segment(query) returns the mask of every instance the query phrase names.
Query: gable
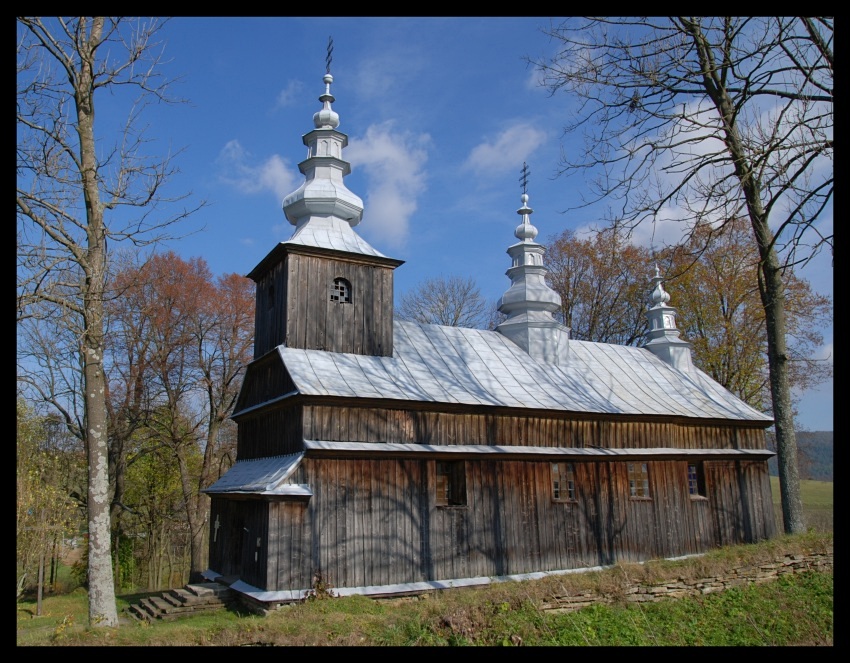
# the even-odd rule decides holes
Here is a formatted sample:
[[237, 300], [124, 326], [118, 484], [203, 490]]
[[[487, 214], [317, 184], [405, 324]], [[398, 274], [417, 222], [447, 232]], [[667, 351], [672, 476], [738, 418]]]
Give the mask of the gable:
[[295, 392], [296, 388], [294, 383], [282, 362], [277, 352], [270, 352], [251, 363], [247, 366], [244, 380], [234, 409], [234, 413], [242, 413], [256, 406], [267, 403], [275, 399]]

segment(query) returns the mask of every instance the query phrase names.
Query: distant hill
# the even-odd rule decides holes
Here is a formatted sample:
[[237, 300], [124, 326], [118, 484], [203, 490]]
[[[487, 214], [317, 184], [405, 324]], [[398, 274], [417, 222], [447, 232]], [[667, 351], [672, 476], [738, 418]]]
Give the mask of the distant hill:
[[[798, 447], [798, 461], [800, 478], [806, 480], [833, 481], [833, 431], [804, 432], [799, 430], [796, 435]], [[771, 476], [778, 476], [778, 467], [776, 457], [769, 459], [769, 470]], [[774, 432], [767, 432], [768, 449], [776, 451]]]

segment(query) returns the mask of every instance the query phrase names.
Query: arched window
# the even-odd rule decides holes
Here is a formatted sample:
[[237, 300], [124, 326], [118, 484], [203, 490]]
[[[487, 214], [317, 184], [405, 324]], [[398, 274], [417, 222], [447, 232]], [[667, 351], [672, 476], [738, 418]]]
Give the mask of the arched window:
[[350, 282], [344, 278], [338, 277], [333, 280], [330, 293], [330, 300], [333, 301], [343, 303], [351, 303], [352, 290]]

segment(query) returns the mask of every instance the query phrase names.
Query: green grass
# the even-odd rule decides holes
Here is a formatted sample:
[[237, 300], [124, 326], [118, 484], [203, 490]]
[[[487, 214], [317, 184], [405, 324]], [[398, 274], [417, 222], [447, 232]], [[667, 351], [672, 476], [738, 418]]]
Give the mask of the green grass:
[[[806, 480], [801, 480], [801, 497], [803, 504], [804, 518], [807, 528], [823, 532], [833, 532], [833, 482]], [[782, 524], [781, 495], [778, 477], [770, 477], [775, 514], [778, 531], [783, 531]]]
[[[374, 600], [360, 596], [315, 600], [278, 610], [264, 617], [228, 610], [147, 625], [129, 621], [116, 628], [87, 628], [87, 595], [81, 588], [67, 595], [50, 595], [43, 600], [43, 615], [36, 618], [34, 599], [18, 601], [17, 642], [19, 646], [512, 646], [715, 646], [832, 646], [833, 636], [833, 573], [828, 571], [789, 574], [771, 582], [732, 589], [721, 593], [646, 604], [618, 603], [592, 606], [570, 614], [548, 613], [541, 608], [544, 599], [566, 591], [591, 590], [613, 592], [625, 582], [648, 581], [671, 577], [698, 578], [741, 565], [759, 563], [787, 553], [832, 549], [832, 534], [813, 531], [804, 534], [778, 537], [758, 544], [726, 547], [691, 559], [622, 565], [606, 571], [496, 584], [490, 587], [453, 590], [401, 600]], [[118, 607], [120, 611], [142, 595], [119, 596]]]
[[[810, 480], [801, 480], [801, 498], [805, 508], [833, 508], [834, 499], [833, 494], [833, 482], [818, 481]], [[770, 477], [773, 501], [775, 505], [780, 505], [780, 487], [778, 477]]]

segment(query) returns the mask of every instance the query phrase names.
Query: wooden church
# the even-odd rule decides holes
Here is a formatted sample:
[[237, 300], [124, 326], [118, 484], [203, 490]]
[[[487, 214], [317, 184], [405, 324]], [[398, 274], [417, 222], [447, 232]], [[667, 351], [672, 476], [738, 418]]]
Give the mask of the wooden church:
[[717, 546], [762, 540], [776, 534], [764, 434], [773, 421], [740, 400], [691, 364], [690, 345], [681, 339], [657, 267], [648, 312], [648, 338], [643, 348], [569, 340], [569, 330], [554, 319], [561, 298], [545, 284], [544, 247], [537, 243], [527, 195], [523, 192], [515, 243], [508, 248], [510, 284], [498, 305], [506, 319], [494, 332], [393, 320], [393, 273], [403, 262], [383, 255], [354, 233], [363, 211], [362, 201], [342, 183], [351, 166], [342, 158], [348, 137], [339, 131], [328, 72], [313, 130], [302, 137], [309, 156], [298, 166], [306, 181], [283, 201], [284, 213], [296, 229], [249, 273], [256, 285], [255, 347], [233, 418], [238, 426], [237, 463], [206, 491], [211, 498], [208, 580], [225, 580], [235, 591], [270, 606], [302, 599], [320, 577], [337, 594], [391, 595], [606, 566], [614, 563], [696, 554]]

